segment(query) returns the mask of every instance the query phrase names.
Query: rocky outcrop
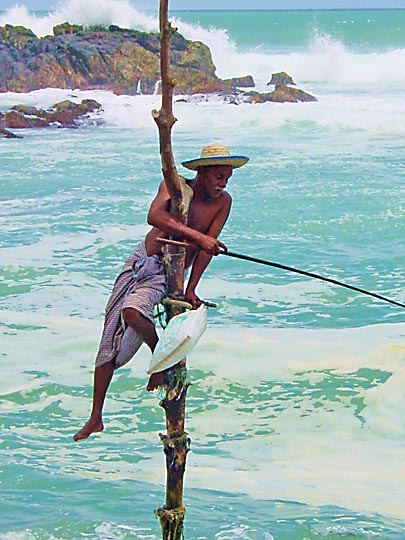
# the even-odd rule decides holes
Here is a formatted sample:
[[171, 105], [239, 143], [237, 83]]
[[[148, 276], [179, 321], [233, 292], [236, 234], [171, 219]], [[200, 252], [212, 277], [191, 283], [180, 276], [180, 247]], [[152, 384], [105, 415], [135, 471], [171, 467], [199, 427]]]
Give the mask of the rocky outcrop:
[[276, 89], [272, 92], [252, 96], [252, 101], [256, 103], [262, 103], [266, 101], [279, 102], [290, 102], [292, 103], [317, 101], [315, 97], [310, 94], [298, 89], [290, 87], [295, 84], [292, 77], [285, 72], [279, 72], [272, 75], [271, 79], [267, 85], [274, 85]]
[[[48, 87], [70, 89], [103, 89], [119, 94], [135, 95], [141, 93], [152, 94], [157, 90], [160, 77], [160, 66], [159, 59], [160, 43], [158, 34], [124, 29], [112, 25], [107, 28], [99, 27], [84, 29], [80, 26], [65, 23], [55, 27], [53, 36], [38, 37], [30, 30], [23, 27], [8, 25], [0, 28], [0, 91], [30, 92], [34, 90]], [[173, 36], [171, 56], [172, 75], [176, 82], [176, 93], [209, 93], [223, 91], [233, 83], [223, 81], [217, 77], [209, 48], [201, 42], [187, 40], [177, 33]]]
[[7, 129], [6, 130], [5, 123], [5, 115], [2, 113], [0, 113], [0, 138], [6, 138], [10, 139], [15, 138], [21, 138], [21, 137], [13, 133]]
[[251, 92], [245, 95], [246, 101], [253, 103], [275, 102], [280, 103], [288, 102], [292, 103], [305, 102], [309, 102], [318, 101], [315, 97], [310, 94], [298, 89], [293, 88], [286, 86], [278, 86], [273, 92], [265, 93]]
[[[266, 85], [275, 84], [275, 91], [262, 93], [252, 90], [248, 91], [240, 90], [245, 86], [241, 82], [246, 81], [246, 89], [254, 85], [253, 78], [249, 76], [238, 79], [229, 79], [236, 87], [230, 86], [220, 93], [218, 97], [222, 97], [224, 102], [229, 104], [236, 105], [244, 103], [254, 103], [276, 102], [276, 103], [287, 102], [293, 103], [317, 101], [315, 97], [308, 93], [299, 89], [290, 87], [295, 84], [291, 76], [284, 72], [272, 74], [270, 82]], [[186, 102], [207, 101], [208, 96], [203, 95], [201, 96], [189, 96], [176, 99], [176, 102]]]
[[45, 110], [30, 106], [22, 105], [17, 105], [13, 107], [5, 113], [0, 113], [0, 133], [3, 137], [10, 138], [14, 138], [18, 136], [6, 129], [42, 128], [52, 126], [68, 128], [77, 127], [78, 122], [83, 122], [90, 113], [101, 110], [101, 106], [96, 100], [86, 99], [79, 103], [74, 103], [68, 100], [57, 103], [49, 109]]
[[[53, 36], [37, 37], [32, 31], [21, 26], [6, 25], [0, 28], [0, 92], [27, 92], [48, 87], [69, 89], [76, 88], [83, 90], [103, 89], [119, 94], [151, 94], [159, 91], [160, 73], [160, 42], [158, 34], [124, 29], [111, 24], [108, 28], [100, 26], [85, 29], [81, 26], [64, 23], [54, 27]], [[251, 76], [222, 80], [217, 77], [209, 48], [201, 42], [187, 40], [176, 32], [171, 41], [171, 73], [176, 83], [175, 89], [177, 94], [198, 95], [203, 99], [210, 94], [222, 95], [228, 104], [251, 103], [316, 101], [316, 97], [296, 88], [291, 88], [295, 83], [286, 72], [274, 73], [268, 85], [275, 85], [274, 91], [263, 93], [240, 90], [246, 88], [254, 88], [255, 82]], [[67, 101], [56, 104], [49, 110], [45, 110], [19, 105], [4, 113], [0, 113], [0, 137], [14, 138], [19, 137], [7, 129], [18, 129], [50, 126], [67, 127], [76, 127], [90, 112], [101, 109], [101, 105], [93, 100], [84, 100], [79, 104]], [[188, 96], [176, 100], [189, 101]]]
[[224, 93], [224, 101], [233, 104], [237, 105], [241, 103], [257, 103], [274, 102], [279, 103], [288, 102], [293, 103], [317, 101], [315, 97], [304, 91], [290, 86], [295, 84], [291, 76], [284, 72], [273, 73], [270, 81], [267, 85], [274, 85], [275, 87], [274, 91], [270, 92], [261, 93], [254, 91], [241, 91]]
[[251, 75], [247, 75], [247, 76], [229, 79], [225, 79], [224, 82], [226, 83], [227, 87], [231, 89], [240, 88], [254, 88], [255, 86], [255, 82], [252, 76]]
[[56, 26], [53, 28], [53, 32], [54, 36], [58, 36], [68, 34], [73, 34], [79, 32], [83, 30], [83, 27], [80, 25], [76, 25], [66, 22]]
[[[243, 87], [238, 84], [236, 89], [227, 90], [219, 94], [223, 99], [225, 103], [236, 105], [244, 103], [257, 103], [274, 102], [278, 103], [285, 102], [295, 103], [302, 102], [312, 102], [318, 100], [313, 96], [306, 92], [296, 88], [292, 88], [288, 85], [295, 85], [293, 80], [286, 72], [280, 72], [272, 75], [271, 81], [267, 85], [275, 84], [275, 91], [262, 93], [255, 91], [244, 91], [239, 89]], [[207, 95], [201, 96], [194, 96], [184, 97], [176, 100], [177, 102], [182, 101], [184, 102], [191, 101], [195, 102], [200, 100], [207, 101]], [[236, 82], [239, 79], [231, 79]]]
[[[21, 26], [6, 25], [0, 28], [0, 92], [25, 92], [50, 87], [55, 88], [88, 90], [99, 89], [111, 91], [117, 94], [152, 94], [159, 91], [160, 71], [160, 45], [159, 34], [125, 29], [112, 25], [107, 28], [100, 26], [85, 29], [81, 26], [64, 23], [54, 27], [53, 36], [37, 37], [32, 31]], [[222, 80], [217, 77], [209, 48], [201, 42], [187, 40], [176, 32], [171, 41], [171, 74], [176, 83], [175, 90], [179, 95], [224, 93], [230, 103], [237, 104], [241, 102], [262, 103], [267, 101], [282, 102], [316, 101], [315, 97], [291, 86], [296, 84], [286, 72], [274, 73], [268, 85], [275, 85], [275, 91], [265, 93], [240, 91], [244, 88], [254, 88], [255, 84], [251, 76]], [[10, 122], [42, 127], [49, 118], [36, 114], [31, 118], [22, 119], [14, 113], [9, 116]], [[74, 118], [71, 110], [55, 111], [52, 122], [58, 122], [62, 125], [73, 125]]]
[[11, 132], [2, 128], [0, 128], [0, 138], [7, 138], [9, 139], [22, 138], [22, 137]]
[[277, 89], [277, 87], [291, 85], [295, 85], [294, 81], [293, 81], [292, 77], [285, 72], [280, 72], [278, 73], [272, 74], [271, 79], [267, 84], [267, 86], [272, 85], [274, 85]]
[[46, 121], [41, 118], [36, 114], [26, 115], [16, 110], [11, 110], [5, 114], [5, 124], [8, 128], [15, 129], [21, 129], [35, 127], [46, 127], [49, 125]]

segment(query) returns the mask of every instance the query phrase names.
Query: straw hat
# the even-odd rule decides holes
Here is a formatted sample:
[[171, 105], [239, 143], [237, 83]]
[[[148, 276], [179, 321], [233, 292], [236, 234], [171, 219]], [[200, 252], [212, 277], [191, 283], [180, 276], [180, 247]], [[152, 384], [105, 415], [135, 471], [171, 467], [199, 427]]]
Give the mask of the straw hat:
[[190, 160], [182, 162], [183, 166], [191, 170], [196, 171], [198, 167], [203, 166], [228, 165], [237, 168], [241, 167], [249, 161], [249, 158], [245, 156], [235, 155], [231, 155], [229, 148], [221, 143], [213, 143], [206, 146], [202, 149], [200, 157]]

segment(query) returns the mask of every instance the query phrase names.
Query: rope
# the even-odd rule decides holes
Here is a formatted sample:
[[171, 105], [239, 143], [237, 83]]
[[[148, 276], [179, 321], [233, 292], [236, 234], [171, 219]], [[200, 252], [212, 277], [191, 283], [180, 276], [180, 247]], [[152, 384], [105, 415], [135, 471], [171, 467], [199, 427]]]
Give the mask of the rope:
[[156, 315], [154, 315], [155, 320], [157, 318], [161, 327], [164, 331], [167, 325], [165, 318], [166, 314], [163, 304], [160, 303], [155, 306], [156, 311]]

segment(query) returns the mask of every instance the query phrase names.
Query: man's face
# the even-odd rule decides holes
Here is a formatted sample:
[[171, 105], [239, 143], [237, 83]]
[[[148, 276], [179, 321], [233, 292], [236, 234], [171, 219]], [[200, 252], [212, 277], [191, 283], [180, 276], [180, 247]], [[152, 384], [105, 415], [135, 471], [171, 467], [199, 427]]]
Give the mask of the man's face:
[[226, 187], [229, 179], [232, 176], [233, 170], [232, 166], [226, 165], [218, 165], [216, 166], [202, 167], [202, 173], [204, 185], [205, 191], [206, 189], [207, 196], [214, 199], [219, 197], [222, 193]]

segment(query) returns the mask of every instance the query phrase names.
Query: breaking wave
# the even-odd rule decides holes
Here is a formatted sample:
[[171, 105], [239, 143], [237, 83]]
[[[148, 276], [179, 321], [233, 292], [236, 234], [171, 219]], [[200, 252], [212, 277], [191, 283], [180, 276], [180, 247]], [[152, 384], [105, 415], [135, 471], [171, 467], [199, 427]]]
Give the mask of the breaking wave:
[[[186, 38], [204, 42], [210, 47], [218, 75], [223, 78], [242, 76], [248, 74], [252, 74], [260, 91], [265, 88], [271, 74], [280, 70], [289, 72], [298, 84], [323, 84], [362, 88], [366, 86], [373, 85], [401, 87], [405, 81], [405, 47], [379, 52], [354, 52], [342, 41], [314, 28], [306, 47], [275, 53], [269, 51], [269, 47], [259, 43], [249, 51], [243, 50], [231, 39], [227, 28], [205, 28], [200, 25], [185, 22], [177, 17], [172, 21]], [[54, 26], [66, 21], [87, 26], [98, 24], [106, 25], [115, 24], [122, 27], [148, 31], [158, 31], [158, 19], [154, 14], [135, 7], [127, 0], [88, 0], [84, 3], [80, 0], [65, 0], [58, 5], [55, 10], [48, 12], [30, 12], [26, 6], [17, 4], [0, 16], [0, 26], [5, 24], [22, 25], [29, 28], [38, 36], [50, 35]]]

